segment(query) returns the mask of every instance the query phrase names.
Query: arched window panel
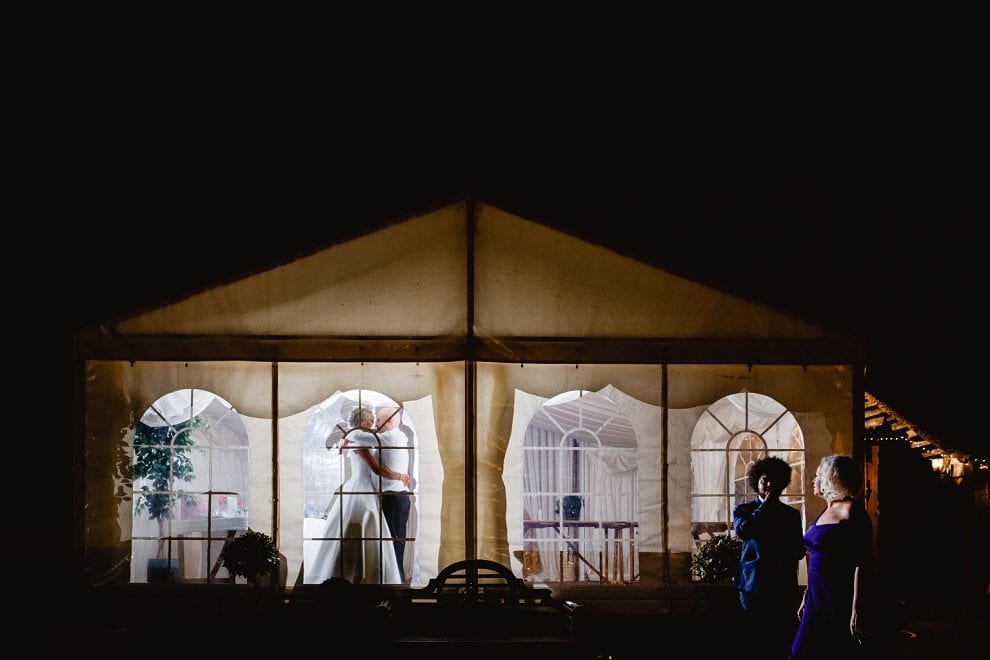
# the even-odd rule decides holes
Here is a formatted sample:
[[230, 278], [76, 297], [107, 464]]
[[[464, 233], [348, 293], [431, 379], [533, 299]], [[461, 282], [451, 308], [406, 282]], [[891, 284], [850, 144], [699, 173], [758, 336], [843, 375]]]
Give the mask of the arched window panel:
[[747, 468], [753, 462], [769, 456], [778, 456], [792, 465], [792, 479], [782, 500], [803, 510], [803, 494], [800, 486], [803, 482], [804, 449], [801, 431], [796, 419], [782, 404], [769, 396], [744, 390], [721, 398], [704, 408], [693, 429], [691, 438], [692, 506], [691, 534], [694, 547], [705, 539], [717, 534], [731, 534], [732, 525], [731, 514], [736, 506], [755, 497], [746, 477]]
[[[289, 584], [315, 584], [335, 575], [368, 583], [424, 585], [442, 566], [464, 558], [463, 491], [464, 459], [463, 421], [464, 363], [319, 363], [279, 364], [279, 424], [281, 480], [280, 550], [285, 557]], [[358, 451], [413, 477], [408, 490], [401, 495], [390, 494], [396, 484], [381, 475], [364, 473], [363, 481], [353, 481], [356, 467], [364, 470]], [[404, 536], [387, 521], [395, 507], [382, 501], [401, 499], [410, 506]], [[372, 414], [365, 422], [351, 423], [352, 415], [362, 407]], [[452, 411], [438, 418], [434, 410]]]
[[[309, 420], [303, 438], [303, 517], [303, 561], [304, 583], [318, 584], [331, 577], [341, 577], [355, 584], [417, 582], [416, 537], [418, 514], [416, 490], [418, 472], [415, 423], [398, 402], [375, 390], [359, 388], [333, 394], [318, 405]], [[408, 486], [395, 476], [410, 475]]]
[[523, 577], [532, 581], [630, 583], [639, 580], [635, 552], [639, 522], [637, 449], [635, 433], [629, 420], [614, 401], [599, 393], [574, 389], [547, 400], [534, 415], [527, 428], [523, 451], [524, 504], [522, 513], [524, 545]]
[[[87, 361], [85, 384], [85, 514], [84, 547], [87, 584], [100, 585], [153, 581], [200, 582], [231, 580], [216, 560], [229, 535], [243, 533], [248, 527], [270, 534], [272, 530], [272, 365], [243, 362], [161, 362]], [[137, 471], [136, 457], [146, 466]]]
[[[697, 364], [674, 364], [667, 366], [668, 442], [669, 549], [676, 554], [690, 554], [714, 530], [728, 530], [732, 511], [730, 506], [746, 496], [718, 490], [724, 478], [728, 482], [730, 460], [726, 448], [731, 437], [748, 430], [764, 438], [768, 455], [779, 456], [792, 466], [792, 480], [781, 499], [800, 510], [806, 521], [806, 495], [811, 492], [813, 474], [807, 468], [828, 453], [851, 451], [853, 392], [852, 368], [840, 365], [799, 366], [793, 365]], [[688, 561], [677, 560], [685, 568], [674, 577], [689, 580]]]
[[479, 364], [478, 479], [479, 556], [511, 565], [516, 574], [530, 581], [629, 584], [643, 581], [641, 555], [649, 554], [650, 573], [646, 580], [659, 580], [656, 560], [660, 551], [660, 410], [657, 404], [628, 395], [616, 382], [659, 402], [660, 373], [655, 367], [602, 365], [503, 365]]
[[249, 478], [248, 432], [243, 420], [230, 403], [213, 392], [191, 388], [171, 392], [157, 399], [144, 413], [136, 425], [133, 437], [133, 533], [136, 544], [132, 549], [131, 578], [133, 582], [171, 582], [187, 580], [209, 581], [230, 577], [221, 569], [212, 570], [225, 540], [248, 528]]

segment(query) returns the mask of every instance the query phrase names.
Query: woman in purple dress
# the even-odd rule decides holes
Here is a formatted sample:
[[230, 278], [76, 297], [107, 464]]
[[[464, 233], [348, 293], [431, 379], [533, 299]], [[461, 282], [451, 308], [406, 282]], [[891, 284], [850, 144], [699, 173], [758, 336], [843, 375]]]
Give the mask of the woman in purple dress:
[[798, 611], [800, 621], [791, 649], [791, 660], [801, 660], [812, 658], [847, 658], [859, 652], [862, 636], [863, 583], [872, 568], [872, 525], [860, 498], [862, 490], [862, 473], [858, 464], [850, 456], [830, 455], [821, 459], [814, 482], [814, 494], [826, 500], [827, 507], [804, 535], [804, 542], [808, 555], [808, 585]]

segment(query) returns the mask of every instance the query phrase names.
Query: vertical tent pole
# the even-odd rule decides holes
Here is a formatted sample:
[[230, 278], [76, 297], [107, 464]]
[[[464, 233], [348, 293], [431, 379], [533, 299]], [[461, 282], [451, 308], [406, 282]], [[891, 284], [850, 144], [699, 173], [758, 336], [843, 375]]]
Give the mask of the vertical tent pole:
[[467, 228], [466, 235], [466, 325], [465, 332], [467, 351], [465, 363], [465, 445], [465, 559], [477, 559], [476, 509], [477, 505], [476, 450], [475, 432], [477, 408], [475, 379], [476, 375], [475, 347], [473, 334], [474, 312], [475, 261], [474, 256], [477, 217], [475, 200], [467, 200], [466, 214]]

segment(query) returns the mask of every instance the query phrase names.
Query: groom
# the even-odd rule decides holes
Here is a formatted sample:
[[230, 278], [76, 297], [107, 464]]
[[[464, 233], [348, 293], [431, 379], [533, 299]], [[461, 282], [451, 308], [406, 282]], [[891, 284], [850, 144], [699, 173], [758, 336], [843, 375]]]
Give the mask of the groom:
[[[382, 479], [382, 510], [393, 538], [393, 543], [402, 581], [406, 581], [404, 562], [405, 539], [406, 533], [411, 504], [408, 483], [398, 479]], [[399, 426], [403, 409], [395, 407], [383, 407], [376, 411], [379, 437], [382, 449], [380, 455], [382, 466], [403, 475], [409, 474], [410, 458], [409, 440]]]

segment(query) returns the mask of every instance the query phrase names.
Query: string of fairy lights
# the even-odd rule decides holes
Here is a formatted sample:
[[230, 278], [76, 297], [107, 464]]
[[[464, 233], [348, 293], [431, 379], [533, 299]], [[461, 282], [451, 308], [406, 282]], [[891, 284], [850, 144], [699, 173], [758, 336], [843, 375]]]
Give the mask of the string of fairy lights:
[[986, 457], [976, 457], [946, 449], [920, 432], [892, 410], [870, 394], [866, 393], [864, 441], [869, 445], [879, 445], [898, 442], [909, 442], [911, 448], [920, 452], [921, 457], [930, 461], [934, 472], [955, 478], [962, 477], [968, 468], [976, 470], [990, 470], [990, 460]]

